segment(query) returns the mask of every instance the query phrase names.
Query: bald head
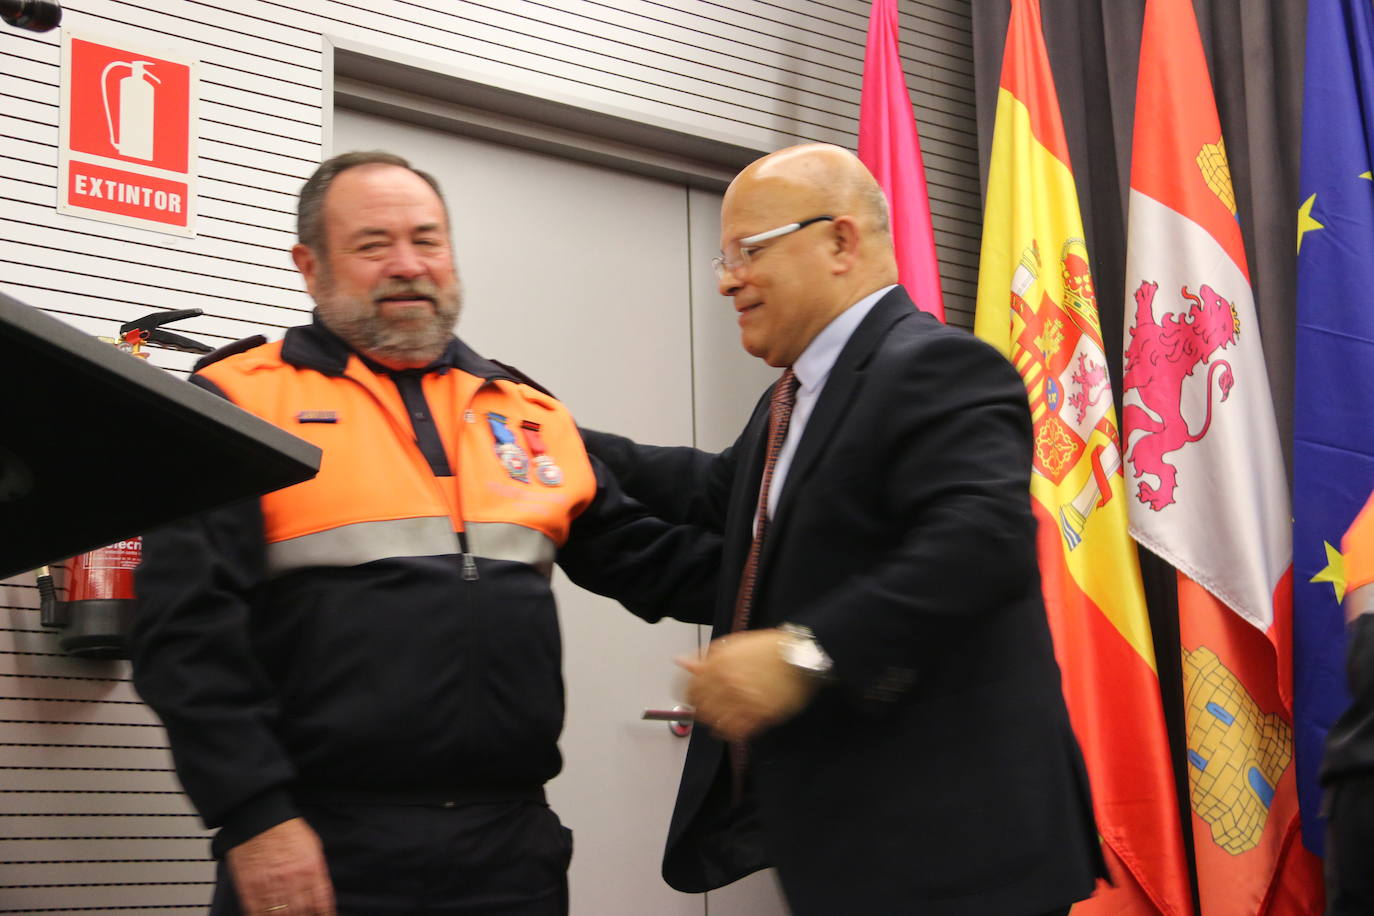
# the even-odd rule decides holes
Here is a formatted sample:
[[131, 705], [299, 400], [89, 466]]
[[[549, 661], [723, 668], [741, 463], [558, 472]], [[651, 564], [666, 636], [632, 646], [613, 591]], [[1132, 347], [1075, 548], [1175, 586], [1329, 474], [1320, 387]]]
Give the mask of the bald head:
[[788, 199], [802, 208], [838, 214], [851, 214], [863, 223], [867, 233], [890, 238], [887, 200], [883, 191], [867, 168], [852, 152], [831, 144], [806, 144], [786, 148], [763, 157], [746, 167], [731, 184], [726, 196], [727, 202], [733, 196], [758, 194]]
[[[813, 338], [836, 316], [867, 295], [898, 280], [885, 197], [872, 175], [856, 156], [840, 147], [824, 144], [808, 144], [779, 150], [750, 164], [732, 181], [722, 203], [722, 250], [731, 266], [721, 276], [720, 291], [735, 300], [745, 349], [774, 366], [791, 365]], [[741, 245], [741, 241], [801, 222], [803, 226], [755, 244]]]

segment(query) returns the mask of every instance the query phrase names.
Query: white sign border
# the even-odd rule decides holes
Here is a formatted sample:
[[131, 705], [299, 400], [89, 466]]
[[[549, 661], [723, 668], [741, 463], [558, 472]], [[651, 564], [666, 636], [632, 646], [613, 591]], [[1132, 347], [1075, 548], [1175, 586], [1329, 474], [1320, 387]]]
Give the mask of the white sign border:
[[[200, 61], [193, 55], [176, 48], [153, 46], [117, 33], [63, 28], [61, 32], [61, 50], [58, 165], [56, 211], [61, 214], [190, 238], [195, 237], [198, 202], [199, 77]], [[73, 155], [70, 149], [71, 111], [71, 42], [73, 38], [122, 49], [134, 54], [162, 59], [189, 67], [188, 155], [188, 172], [180, 173], [85, 153]], [[73, 158], [80, 162], [128, 171], [134, 174], [187, 182], [186, 201], [187, 226], [182, 227], [147, 219], [71, 205], [69, 198], [70, 165]]]

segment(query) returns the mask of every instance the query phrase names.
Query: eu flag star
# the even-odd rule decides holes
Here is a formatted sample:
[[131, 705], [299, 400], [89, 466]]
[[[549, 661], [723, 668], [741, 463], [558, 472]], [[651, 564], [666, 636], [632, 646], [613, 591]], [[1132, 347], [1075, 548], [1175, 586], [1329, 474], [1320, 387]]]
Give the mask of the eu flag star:
[[1326, 228], [1310, 215], [1317, 195], [1315, 193], [1303, 202], [1298, 211], [1298, 224], [1297, 249], [1299, 254], [1305, 233], [1312, 230]]
[[1312, 583], [1325, 582], [1331, 583], [1335, 591], [1337, 603], [1343, 602], [1346, 586], [1345, 558], [1338, 549], [1334, 547], [1328, 542], [1323, 541], [1327, 557], [1327, 566], [1310, 579]]

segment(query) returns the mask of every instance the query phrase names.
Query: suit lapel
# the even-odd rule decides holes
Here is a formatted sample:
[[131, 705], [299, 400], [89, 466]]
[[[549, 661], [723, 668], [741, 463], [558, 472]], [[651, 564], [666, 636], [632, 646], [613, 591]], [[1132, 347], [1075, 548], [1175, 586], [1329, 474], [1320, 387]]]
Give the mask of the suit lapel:
[[808, 421], [779, 496], [776, 524], [772, 524], [760, 565], [766, 564], [780, 538], [776, 536], [787, 524], [790, 504], [796, 500], [816, 462], [831, 442], [851, 403], [864, 386], [866, 365], [895, 322], [918, 314], [904, 289], [898, 286], [877, 302], [855, 330], [837, 358]]
[[[790, 504], [797, 498], [815, 465], [844, 419], [848, 407], [862, 390], [867, 364], [894, 323], [920, 315], [904, 290], [899, 286], [882, 298], [857, 327], [839, 355], [806, 426], [779, 498], [776, 518], [770, 525], [762, 552], [751, 621], [754, 626], [775, 624], [763, 616], [764, 578], [786, 532]], [[723, 548], [722, 582], [715, 623], [715, 636], [730, 632], [735, 599], [753, 535], [753, 525], [766, 450], [771, 394], [771, 386], [759, 401], [739, 444], [740, 462], [731, 498]]]

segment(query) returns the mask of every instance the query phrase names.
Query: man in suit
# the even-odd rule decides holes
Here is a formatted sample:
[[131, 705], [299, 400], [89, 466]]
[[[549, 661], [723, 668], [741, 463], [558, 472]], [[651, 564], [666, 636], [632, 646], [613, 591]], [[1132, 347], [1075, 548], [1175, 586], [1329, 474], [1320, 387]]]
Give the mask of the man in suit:
[[782, 150], [751, 164], [733, 181], [723, 201], [720, 291], [733, 299], [746, 351], [787, 372], [761, 400], [736, 444], [721, 454], [639, 445], [617, 436], [587, 431], [588, 447], [616, 472], [627, 492], [667, 519], [716, 527], [725, 537], [712, 644], [702, 659], [681, 662], [693, 674], [687, 694], [700, 725], [692, 737], [665, 853], [664, 878], [680, 891], [703, 892], [773, 864], [795, 914], [1049, 914], [1089, 896], [1103, 868], [1081, 756], [1068, 722], [1040, 591], [1029, 491], [1032, 440], [1026, 392], [1014, 369], [989, 346], [918, 311], [899, 285], [883, 193], [857, 158], [836, 146], [809, 145]]

